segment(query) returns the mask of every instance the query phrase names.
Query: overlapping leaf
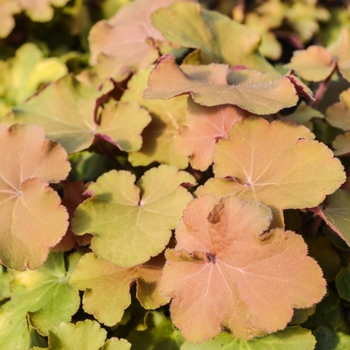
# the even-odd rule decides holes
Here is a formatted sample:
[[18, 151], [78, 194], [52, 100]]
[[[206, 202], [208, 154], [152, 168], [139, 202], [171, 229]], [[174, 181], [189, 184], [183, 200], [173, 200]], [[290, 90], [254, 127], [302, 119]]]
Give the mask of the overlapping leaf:
[[222, 63], [226, 63], [232, 66], [237, 65], [243, 65], [249, 68], [264, 71], [274, 72], [274, 70], [266, 60], [258, 54], [258, 50], [260, 43], [260, 37], [257, 33], [245, 26], [240, 24], [217, 12], [209, 11], [202, 8], [199, 4], [179, 2], [166, 9], [158, 9], [151, 17], [153, 25], [169, 40], [185, 47], [200, 49], [203, 63], [209, 63], [213, 62]]
[[350, 153], [350, 131], [348, 131], [343, 134], [339, 135], [334, 139], [332, 143], [332, 147], [334, 148], [334, 154], [338, 156], [347, 155]]
[[7, 266], [18, 270], [33, 269], [40, 267], [46, 259], [50, 248], [57, 244], [65, 233], [68, 225], [68, 215], [65, 208], [61, 204], [60, 198], [57, 193], [48, 186], [48, 182], [59, 182], [67, 177], [70, 167], [65, 150], [59, 145], [51, 141], [45, 140], [44, 130], [38, 126], [28, 126], [16, 124], [10, 128], [0, 124], [0, 161], [2, 165], [0, 172], [0, 205], [2, 216], [2, 220], [0, 232], [0, 260]]
[[[213, 195], [203, 195], [189, 203], [176, 230], [177, 244], [175, 248], [166, 251], [167, 262], [161, 282], [161, 291], [172, 298], [170, 311], [173, 322], [180, 329], [187, 340], [193, 343], [200, 343], [219, 334], [223, 328], [228, 328], [236, 338], [249, 339], [267, 332], [272, 332], [285, 328], [293, 315], [293, 308], [307, 308], [320, 301], [326, 292], [326, 284], [320, 268], [314, 260], [307, 256], [307, 247], [300, 235], [280, 229], [268, 230], [271, 218], [271, 210], [261, 203], [241, 200], [233, 196], [227, 196], [219, 200]], [[196, 322], [193, 322], [193, 315], [196, 315]]]
[[99, 258], [109, 261], [116, 265], [124, 267], [131, 267], [148, 261], [150, 257], [158, 255], [168, 243], [171, 236], [171, 230], [175, 228], [185, 206], [192, 198], [191, 194], [180, 185], [184, 183], [195, 183], [194, 177], [185, 172], [179, 171], [173, 166], [162, 165], [157, 168], [153, 168], [147, 171], [135, 185], [135, 176], [127, 171], [111, 171], [99, 177], [96, 183], [89, 186], [89, 190], [93, 193], [92, 198], [88, 199], [77, 208], [73, 222], [73, 232], [79, 236], [90, 232], [93, 236], [91, 247]]
[[109, 21], [102, 20], [95, 24], [92, 28], [89, 35], [89, 41], [91, 53], [91, 63], [98, 66], [98, 70], [99, 74], [106, 77], [110, 76], [117, 80], [122, 80], [132, 71], [146, 67], [155, 61], [158, 57], [157, 42], [161, 42], [165, 39], [158, 30], [154, 28], [150, 20], [150, 14], [157, 9], [163, 7], [168, 7], [177, 0], [137, 0], [126, 5], [113, 17]]
[[[68, 270], [66, 270], [62, 252], [50, 255], [44, 266], [37, 270], [33, 271], [17, 272], [11, 271], [12, 278], [11, 285], [11, 299], [5, 303], [0, 308], [0, 350], [17, 349], [27, 349], [29, 345], [29, 335], [27, 321], [43, 335], [47, 335], [50, 328], [56, 324], [65, 321], [70, 321], [72, 315], [78, 310], [80, 303], [80, 299], [78, 291], [68, 284], [68, 280], [78, 261], [80, 254], [74, 253], [68, 258], [69, 262]], [[61, 308], [56, 306], [61, 304]]]
[[196, 169], [204, 171], [212, 164], [214, 151], [217, 142], [222, 138], [226, 138], [233, 124], [242, 120], [243, 117], [247, 115], [244, 111], [237, 107], [233, 106], [204, 107], [189, 101], [189, 121], [179, 129], [179, 135], [175, 139], [174, 144], [177, 149], [184, 154], [190, 157], [191, 166]]
[[328, 197], [324, 207], [318, 208], [312, 208], [312, 211], [324, 219], [327, 224], [341, 237], [346, 241], [350, 247], [350, 192], [340, 189]]
[[329, 124], [333, 126], [341, 129], [346, 131], [350, 129], [350, 89], [346, 89], [348, 90], [342, 92], [339, 97], [340, 101], [333, 104], [327, 108], [326, 113], [326, 119]]
[[187, 97], [181, 96], [168, 101], [158, 100], [147, 100], [142, 97], [143, 92], [147, 85], [147, 81], [151, 68], [145, 68], [138, 71], [131, 79], [128, 84], [128, 88], [121, 98], [122, 102], [136, 102], [150, 112], [152, 119], [151, 123], [145, 128], [142, 134], [143, 141], [142, 148], [138, 151], [129, 153], [129, 161], [135, 166], [143, 166], [148, 165], [154, 161], [162, 163], [174, 165], [181, 169], [186, 168], [188, 164], [187, 157], [179, 153], [174, 146], [174, 136], [177, 135], [179, 127], [186, 122], [188, 113], [187, 108]]
[[222, 348], [224, 350], [273, 350], [314, 350], [316, 341], [310, 330], [304, 329], [300, 327], [289, 327], [284, 330], [259, 338], [246, 341], [238, 339], [227, 333], [222, 333], [213, 339], [198, 345], [193, 345], [187, 342], [181, 347], [181, 350], [210, 350]]
[[143, 264], [128, 268], [118, 267], [107, 261], [102, 260], [96, 257], [92, 252], [83, 256], [80, 260], [77, 268], [70, 279], [70, 283], [76, 288], [85, 291], [83, 299], [83, 307], [86, 312], [94, 315], [97, 320], [108, 326], [112, 326], [118, 323], [121, 319], [125, 309], [131, 304], [130, 287], [135, 281], [137, 284], [137, 290], [136, 295], [142, 306], [146, 309], [155, 309], [169, 302], [169, 298], [162, 296], [159, 291], [159, 280], [161, 276], [163, 266], [165, 261], [163, 256], [158, 256]]
[[21, 9], [19, 5], [16, 1], [10, 0], [0, 0], [0, 38], [4, 38], [10, 34], [15, 25], [15, 21], [14, 20], [13, 15], [19, 12], [20, 12]]
[[26, 13], [33, 21], [42, 22], [46, 22], [50, 21], [53, 17], [54, 13], [54, 7], [61, 7], [65, 5], [69, 0], [34, 0], [36, 1], [30, 0], [16, 0], [21, 6]]
[[17, 122], [40, 125], [44, 127], [47, 137], [59, 142], [69, 153], [76, 152], [88, 148], [92, 143], [96, 135], [101, 135], [125, 151], [135, 151], [141, 147], [142, 141], [140, 134], [144, 128], [150, 121], [149, 114], [134, 103], [120, 103], [106, 106], [101, 113], [100, 124], [95, 123], [94, 117], [97, 100], [102, 93], [77, 81], [71, 76], [67, 76], [49, 85], [39, 93], [23, 104], [13, 109], [13, 114], [4, 117], [2, 121], [6, 123], [13, 123]]
[[272, 208], [274, 212], [276, 224], [281, 224], [278, 212], [282, 209], [313, 207], [323, 201], [326, 195], [333, 193], [345, 180], [345, 175], [342, 164], [324, 144], [311, 140], [315, 137], [305, 126], [279, 121], [269, 122], [261, 118], [246, 118], [241, 123], [237, 123], [232, 127], [229, 138], [219, 141], [214, 156], [214, 168], [215, 178], [208, 180], [206, 184], [197, 190], [197, 194], [212, 193], [222, 196], [229, 194], [235, 194], [241, 198], [263, 202]]
[[185, 94], [190, 94], [194, 101], [204, 106], [214, 106], [226, 104], [235, 105], [252, 113], [261, 114], [269, 114], [274, 113], [283, 108], [294, 106], [297, 102], [298, 98], [293, 83], [286, 77], [282, 77], [274, 73], [263, 73], [256, 71], [246, 69], [230, 72], [227, 77], [228, 85], [218, 84], [212, 84], [208, 81], [198, 80], [184, 73], [176, 63], [174, 57], [170, 55], [164, 55], [160, 59], [151, 73], [148, 82], [148, 89], [145, 90], [144, 97], [151, 99], [166, 99]]

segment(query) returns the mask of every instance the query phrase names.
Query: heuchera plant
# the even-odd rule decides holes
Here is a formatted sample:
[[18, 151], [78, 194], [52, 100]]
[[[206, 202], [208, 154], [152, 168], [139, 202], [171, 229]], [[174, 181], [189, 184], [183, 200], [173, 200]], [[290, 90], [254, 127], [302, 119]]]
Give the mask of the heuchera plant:
[[327, 8], [328, 1], [273, 0], [244, 2], [180, 0], [106, 0], [99, 2], [56, 0], [0, 0], [0, 74], [0, 350], [18, 349], [87, 350], [139, 349], [184, 350], [230, 349], [337, 350], [350, 348], [350, 182], [349, 178], [350, 130], [350, 15], [344, 8]]

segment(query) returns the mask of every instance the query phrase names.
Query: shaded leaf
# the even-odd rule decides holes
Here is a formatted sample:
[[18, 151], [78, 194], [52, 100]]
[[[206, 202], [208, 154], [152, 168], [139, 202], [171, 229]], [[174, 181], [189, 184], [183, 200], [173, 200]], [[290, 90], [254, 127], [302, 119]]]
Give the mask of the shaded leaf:
[[143, 129], [150, 121], [149, 114], [134, 103], [120, 103], [115, 106], [109, 105], [103, 109], [99, 126], [94, 119], [97, 99], [103, 94], [77, 81], [71, 76], [67, 76], [49, 85], [23, 104], [13, 109], [13, 114], [3, 118], [1, 122], [10, 123], [16, 122], [40, 125], [44, 127], [47, 137], [60, 143], [70, 153], [80, 151], [89, 147], [92, 143], [96, 135], [102, 135], [124, 151], [136, 150], [141, 147], [142, 140], [140, 134]]
[[147, 171], [135, 185], [135, 176], [127, 171], [111, 171], [99, 177], [96, 183], [89, 186], [89, 191], [93, 192], [93, 196], [80, 205], [76, 211], [73, 223], [73, 232], [79, 236], [90, 232], [93, 236], [91, 247], [99, 258], [109, 261], [118, 266], [129, 267], [146, 262], [152, 256], [158, 255], [168, 243], [171, 236], [171, 230], [175, 228], [185, 206], [192, 199], [192, 195], [184, 188], [179, 185], [183, 183], [195, 183], [194, 177], [171, 166], [162, 165], [157, 168], [153, 168]]
[[311, 140], [315, 137], [306, 127], [280, 121], [269, 122], [261, 118], [246, 118], [240, 123], [236, 123], [232, 128], [228, 139], [224, 139], [218, 142], [214, 156], [214, 168], [215, 178], [207, 181], [205, 185], [197, 190], [197, 194], [210, 193], [215, 193], [218, 197], [233, 193], [243, 199], [260, 201], [271, 207], [275, 216], [276, 224], [281, 209], [286, 209], [312, 207], [323, 201], [326, 195], [334, 192], [346, 180], [342, 164], [324, 144]]
[[328, 328], [324, 326], [319, 326], [313, 333], [316, 338], [317, 342], [315, 350], [344, 350], [348, 349], [350, 342], [350, 336], [341, 332], [335, 332]]
[[235, 105], [252, 113], [261, 114], [269, 114], [274, 113], [283, 108], [294, 106], [297, 102], [298, 98], [293, 83], [286, 77], [282, 77], [274, 73], [264, 73], [246, 69], [230, 72], [227, 77], [228, 85], [218, 84], [213, 84], [205, 80], [198, 80], [184, 73], [176, 63], [174, 57], [170, 55], [164, 55], [160, 59], [151, 73], [148, 82], [148, 87], [144, 93], [144, 98], [155, 99], [169, 99], [173, 97], [185, 94], [190, 94], [194, 101], [204, 106], [214, 106], [226, 104]]
[[57, 193], [48, 186], [48, 182], [58, 182], [66, 178], [70, 169], [69, 163], [66, 159], [67, 155], [61, 146], [51, 141], [45, 140], [44, 130], [37, 126], [29, 126], [17, 124], [8, 128], [0, 124], [0, 161], [2, 165], [0, 172], [0, 204], [2, 215], [2, 221], [0, 239], [0, 258], [3, 264], [17, 270], [34, 269], [40, 267], [46, 259], [50, 248], [57, 244], [65, 233], [68, 225], [68, 215]]
[[102, 260], [96, 257], [92, 252], [84, 255], [80, 260], [79, 263], [70, 280], [70, 284], [76, 288], [85, 291], [83, 299], [83, 307], [86, 312], [94, 315], [97, 320], [108, 326], [112, 326], [118, 323], [121, 319], [125, 309], [131, 304], [130, 287], [133, 282], [137, 282], [137, 298], [145, 309], [155, 309], [169, 302], [169, 298], [164, 297], [160, 294], [159, 289], [158, 282], [161, 276], [164, 263], [164, 257], [160, 256], [153, 258], [146, 263], [129, 268], [118, 267], [107, 261]]
[[316, 82], [322, 81], [329, 77], [334, 70], [336, 66], [336, 62], [330, 52], [326, 49], [321, 46], [312, 45], [305, 50], [294, 51], [291, 61], [287, 66], [292, 69], [296, 71], [303, 79]]
[[[239, 65], [262, 71], [275, 72], [271, 65], [262, 57], [259, 55], [258, 50], [260, 43], [260, 35], [254, 31], [243, 25], [231, 20], [227, 17], [217, 12], [205, 10], [199, 4], [179, 2], [166, 9], [160, 9], [151, 15], [152, 23], [168, 40], [186, 47], [200, 49], [204, 63], [209, 63], [213, 62], [230, 64], [230, 66]], [[235, 44], [230, 46], [230, 42]]]
[[185, 341], [178, 330], [177, 330], [169, 319], [161, 312], [147, 312], [145, 318], [145, 330], [135, 330], [130, 333], [128, 339], [132, 344], [132, 349], [135, 350], [179, 350], [181, 345]]
[[326, 119], [329, 124], [333, 126], [341, 129], [345, 131], [350, 130], [350, 89], [346, 89], [348, 90], [342, 92], [339, 97], [340, 101], [334, 104], [327, 108], [326, 113]]
[[[314, 260], [307, 256], [307, 246], [300, 236], [291, 231], [285, 231], [278, 229], [267, 231], [271, 218], [271, 210], [261, 203], [241, 200], [233, 196], [227, 196], [219, 200], [213, 195], [203, 195], [189, 203], [176, 229], [177, 246], [166, 252], [167, 261], [161, 283], [161, 290], [172, 299], [170, 310], [173, 323], [179, 328], [186, 339], [193, 343], [199, 343], [218, 335], [225, 328], [230, 330], [235, 337], [246, 340], [253, 337], [283, 329], [293, 316], [293, 308], [307, 308], [320, 301], [326, 292], [326, 284], [322, 276], [322, 271]], [[196, 322], [193, 322], [193, 315], [197, 315]]]
[[11, 271], [12, 278], [11, 285], [12, 298], [0, 307], [0, 337], [1, 341], [0, 346], [0, 350], [17, 349], [27, 349], [29, 345], [29, 332], [27, 321], [33, 326], [42, 334], [47, 335], [50, 328], [55, 325], [63, 321], [70, 321], [72, 315], [78, 310], [80, 303], [79, 292], [69, 285], [68, 281], [80, 255], [76, 253], [70, 256], [68, 270], [66, 271], [62, 253], [53, 253], [49, 257], [44, 266], [37, 270], [20, 272]]
[[150, 100], [144, 99], [142, 95], [144, 90], [147, 86], [147, 81], [151, 68], [141, 69], [132, 77], [128, 83], [128, 88], [122, 96], [121, 101], [126, 102], [130, 101], [135, 102], [149, 111], [152, 119], [151, 123], [146, 127], [142, 133], [143, 143], [140, 150], [129, 154], [129, 161], [135, 166], [143, 166], [148, 165], [155, 161], [161, 163], [174, 165], [181, 169], [186, 168], [188, 164], [187, 157], [179, 153], [174, 146], [173, 140], [180, 126], [185, 123], [188, 114], [187, 109], [187, 96], [180, 96], [169, 101], [157, 100]]
[[338, 293], [340, 297], [348, 301], [350, 301], [350, 268], [349, 266], [346, 268], [344, 268], [340, 271], [335, 280]]
[[238, 339], [229, 334], [224, 332], [213, 339], [205, 342], [199, 345], [193, 345], [188, 342], [184, 343], [180, 350], [210, 350], [214, 349], [231, 350], [287, 350], [313, 350], [316, 342], [310, 331], [299, 327], [289, 327], [284, 330], [259, 338], [247, 341]]
[[339, 189], [337, 191], [328, 197], [324, 206], [320, 208], [312, 208], [311, 210], [321, 217], [333, 231], [335, 231], [350, 247], [350, 192]]

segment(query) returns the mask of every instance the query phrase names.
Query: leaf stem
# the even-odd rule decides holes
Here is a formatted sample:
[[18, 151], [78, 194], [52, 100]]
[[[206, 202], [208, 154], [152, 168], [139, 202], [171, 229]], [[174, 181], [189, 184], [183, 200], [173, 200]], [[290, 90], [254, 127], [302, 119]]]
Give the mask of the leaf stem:
[[124, 170], [124, 169], [121, 165], [116, 159], [110, 151], [105, 147], [101, 141], [97, 143], [99, 147], [106, 156], [112, 161], [114, 165], [117, 170]]
[[323, 96], [325, 92], [334, 73], [337, 69], [337, 67], [335, 67], [331, 73], [319, 86], [315, 94], [315, 98], [313, 102], [311, 103], [311, 107], [315, 108], [315, 107], [319, 102]]

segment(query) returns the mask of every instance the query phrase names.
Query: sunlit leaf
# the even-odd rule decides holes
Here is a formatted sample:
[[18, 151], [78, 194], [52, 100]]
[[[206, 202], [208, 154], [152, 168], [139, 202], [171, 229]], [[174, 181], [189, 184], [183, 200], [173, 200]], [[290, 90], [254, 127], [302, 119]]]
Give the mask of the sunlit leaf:
[[326, 119], [329, 124], [335, 127], [339, 128], [343, 130], [350, 130], [350, 89], [345, 90], [347, 91], [342, 92], [339, 96], [340, 101], [333, 104], [327, 108], [326, 113]]
[[219, 196], [234, 194], [243, 199], [260, 201], [271, 207], [275, 214], [276, 210], [298, 208], [313, 207], [323, 201], [326, 195], [333, 193], [345, 180], [345, 174], [341, 163], [325, 145], [313, 140], [314, 136], [309, 130], [303, 126], [280, 121], [269, 122], [261, 118], [246, 118], [240, 123], [236, 123], [232, 128], [228, 139], [223, 139], [218, 142], [214, 156], [214, 168], [215, 178], [209, 179], [205, 185], [197, 190], [197, 194], [214, 193]]
[[184, 183], [195, 183], [194, 177], [185, 172], [179, 171], [173, 166], [162, 165], [157, 168], [153, 168], [147, 171], [135, 185], [135, 176], [127, 171], [111, 171], [99, 177], [96, 183], [89, 186], [89, 191], [93, 192], [93, 196], [80, 205], [75, 213], [75, 217], [73, 221], [73, 232], [79, 236], [90, 232], [93, 236], [91, 247], [99, 258], [110, 261], [117, 266], [130, 267], [148, 261], [150, 257], [158, 255], [169, 242], [171, 235], [171, 230], [175, 228], [185, 206], [192, 198], [191, 194], [180, 185]]
[[114, 337], [107, 340], [102, 348], [102, 350], [130, 350], [131, 348], [131, 344], [125, 339], [119, 339]]
[[[229, 329], [235, 337], [246, 340], [250, 338], [283, 329], [293, 316], [293, 308], [307, 308], [320, 301], [326, 292], [326, 284], [320, 268], [314, 260], [307, 256], [307, 246], [300, 235], [280, 229], [268, 230], [271, 218], [271, 210], [261, 203], [241, 200], [233, 196], [227, 196], [219, 200], [213, 195], [203, 195], [189, 203], [176, 229], [177, 247], [166, 251], [167, 261], [161, 281], [161, 291], [172, 298], [170, 310], [173, 323], [179, 328], [186, 339], [193, 343], [200, 343], [219, 334], [223, 327]], [[196, 322], [193, 322], [193, 315], [196, 315]]]
[[334, 147], [334, 154], [337, 156], [348, 155], [350, 152], [350, 131], [348, 131], [343, 134], [338, 135], [333, 141], [332, 144], [333, 149]]
[[15, 21], [13, 17], [14, 14], [18, 13], [21, 9], [19, 5], [16, 1], [10, 0], [0, 0], [0, 38], [4, 38], [8, 36], [14, 27], [15, 25]]
[[151, 73], [148, 82], [148, 89], [145, 90], [144, 97], [151, 99], [166, 99], [185, 94], [190, 94], [194, 101], [204, 106], [214, 106], [226, 104], [235, 105], [250, 112], [258, 114], [269, 114], [274, 113], [283, 108], [294, 106], [297, 102], [298, 98], [293, 83], [286, 77], [282, 77], [274, 73], [264, 73], [246, 69], [230, 72], [227, 77], [228, 85], [218, 84], [213, 84], [205, 80], [199, 80], [184, 73], [176, 63], [174, 57], [170, 55], [164, 55], [160, 59]]
[[101, 135], [125, 151], [138, 150], [141, 146], [142, 140], [140, 134], [143, 129], [150, 121], [150, 117], [146, 111], [133, 103], [119, 103], [114, 106], [109, 104], [102, 110], [100, 124], [96, 124], [95, 117], [96, 100], [103, 94], [77, 81], [71, 76], [67, 76], [49, 85], [26, 102], [13, 109], [13, 114], [5, 117], [1, 120], [6, 123], [13, 123], [17, 122], [44, 126], [47, 137], [60, 143], [70, 153], [79, 151], [88, 148], [92, 143], [96, 135]]
[[202, 8], [199, 4], [178, 2], [167, 9], [160, 9], [154, 13], [151, 17], [153, 25], [169, 40], [185, 47], [200, 49], [204, 63], [209, 63], [213, 62], [230, 64], [230, 66], [239, 65], [262, 71], [274, 72], [273, 68], [264, 58], [259, 55], [258, 50], [260, 43], [260, 35], [243, 25], [231, 20], [227, 17], [217, 12], [209, 11]]
[[238, 339], [229, 334], [224, 332], [213, 339], [206, 341], [202, 344], [197, 345], [193, 345], [187, 342], [181, 347], [181, 350], [210, 350], [214, 349], [231, 350], [296, 350], [294, 349], [303, 350], [314, 350], [316, 341], [312, 334], [309, 330], [298, 327], [289, 327], [284, 330], [259, 338], [247, 341]]
[[40, 267], [46, 259], [50, 248], [57, 244], [65, 233], [68, 225], [68, 215], [57, 193], [48, 186], [48, 182], [59, 182], [67, 177], [70, 167], [65, 150], [59, 145], [46, 139], [42, 127], [34, 126], [27, 126], [17, 124], [8, 128], [4, 125], [0, 125], [0, 161], [2, 165], [0, 172], [0, 203], [2, 218], [0, 237], [0, 258], [3, 264], [17, 270], [34, 269]]
[[69, 0], [34, 0], [36, 1], [30, 0], [18, 0], [18, 2], [26, 13], [33, 21], [42, 22], [48, 22], [53, 18], [54, 10], [53, 6], [56, 7], [61, 7], [65, 5]]
[[62, 253], [53, 253], [49, 257], [44, 266], [37, 270], [20, 272], [11, 271], [12, 278], [11, 285], [12, 298], [0, 307], [0, 337], [1, 341], [0, 346], [0, 350], [17, 349], [27, 349], [29, 345], [29, 337], [27, 321], [36, 328], [38, 329], [41, 334], [47, 335], [50, 328], [56, 324], [65, 321], [70, 321], [72, 315], [78, 310], [80, 303], [79, 292], [72, 287], [68, 283], [71, 274], [75, 267], [80, 255], [77, 252], [68, 258], [69, 264], [67, 272]]

